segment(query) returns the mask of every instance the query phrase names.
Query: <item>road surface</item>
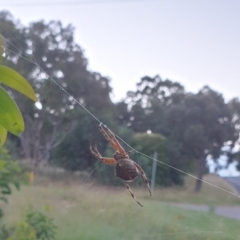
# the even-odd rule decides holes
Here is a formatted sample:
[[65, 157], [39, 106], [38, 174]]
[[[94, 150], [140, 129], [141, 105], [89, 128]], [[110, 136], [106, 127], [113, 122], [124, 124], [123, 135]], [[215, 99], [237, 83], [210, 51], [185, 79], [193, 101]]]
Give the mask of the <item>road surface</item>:
[[[210, 209], [210, 207], [206, 205], [187, 204], [183, 204], [177, 203], [179, 204], [170, 203], [170, 205], [181, 208], [185, 209], [198, 211], [205, 212], [213, 211], [217, 215], [226, 217], [238, 220], [240, 221], [240, 206], [214, 206], [213, 209]], [[240, 197], [240, 176], [238, 177], [224, 177], [223, 179], [227, 181], [234, 189], [236, 194], [239, 194]]]
[[[222, 216], [234, 219], [240, 221], [240, 206], [214, 206], [212, 210], [214, 213], [220, 216]], [[168, 205], [185, 209], [199, 211], [203, 212], [207, 212], [211, 211], [210, 207], [206, 205], [187, 204], [179, 204], [171, 203]]]
[[220, 216], [231, 218], [236, 220], [240, 221], [240, 206], [216, 206], [211, 210], [209, 206], [205, 205], [200, 205], [183, 203], [170, 203], [171, 206], [173, 206], [190, 210], [193, 210], [203, 212], [207, 212], [212, 211], [216, 214]]

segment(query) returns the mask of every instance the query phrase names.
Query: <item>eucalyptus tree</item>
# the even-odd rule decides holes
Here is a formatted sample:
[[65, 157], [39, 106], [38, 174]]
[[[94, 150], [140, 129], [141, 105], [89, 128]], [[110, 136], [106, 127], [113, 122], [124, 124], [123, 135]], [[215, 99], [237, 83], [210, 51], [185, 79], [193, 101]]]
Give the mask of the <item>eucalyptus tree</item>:
[[195, 191], [199, 191], [201, 188], [203, 175], [207, 172], [206, 165], [206, 156], [211, 155], [213, 159], [217, 160], [222, 153], [222, 147], [230, 141], [235, 141], [236, 137], [236, 133], [232, 119], [232, 112], [229, 108], [222, 95], [208, 87], [204, 87], [196, 94], [187, 94], [182, 102], [170, 108], [167, 118], [167, 125], [170, 130], [171, 128], [171, 137], [175, 139], [176, 142], [182, 143], [182, 156], [189, 161], [189, 164], [194, 163], [197, 178], [195, 187]]
[[[172, 176], [182, 175], [175, 169], [179, 169], [182, 171], [195, 172], [197, 177], [195, 191], [199, 191], [201, 188], [203, 175], [207, 172], [206, 165], [206, 156], [209, 155], [216, 161], [223, 152], [223, 146], [231, 142], [234, 147], [239, 135], [239, 125], [240, 107], [236, 100], [230, 103], [226, 103], [222, 95], [206, 86], [201, 89], [197, 94], [186, 93], [183, 86], [179, 83], [168, 80], [163, 80], [158, 76], [153, 78], [144, 76], [138, 84], [135, 92], [129, 92], [125, 101], [118, 104], [117, 108], [119, 112], [119, 120], [132, 128], [135, 132], [145, 132], [150, 129], [153, 133], [162, 134], [166, 139], [166, 144], [167, 148], [166, 155], [171, 166]], [[239, 154], [235, 154], [236, 159]]]
[[109, 96], [111, 89], [109, 85], [109, 79], [96, 72], [92, 72], [88, 70], [88, 63], [80, 46], [75, 43], [74, 38], [74, 29], [72, 25], [63, 26], [61, 22], [57, 21], [51, 21], [48, 23], [42, 21], [31, 23], [26, 27], [22, 25], [17, 21], [7, 12], [0, 12], [0, 30], [7, 40], [7, 59], [6, 64], [14, 68], [26, 78], [27, 78], [35, 90], [38, 97], [38, 103], [34, 105], [28, 102], [15, 93], [11, 93], [17, 100], [22, 111], [27, 128], [21, 136], [21, 146], [24, 157], [31, 160], [33, 165], [37, 165], [42, 161], [48, 161], [50, 155], [50, 151], [61, 143], [64, 139], [74, 128], [81, 119], [77, 119], [77, 111], [81, 108], [79, 105], [86, 107], [97, 114], [112, 110], [114, 108]]

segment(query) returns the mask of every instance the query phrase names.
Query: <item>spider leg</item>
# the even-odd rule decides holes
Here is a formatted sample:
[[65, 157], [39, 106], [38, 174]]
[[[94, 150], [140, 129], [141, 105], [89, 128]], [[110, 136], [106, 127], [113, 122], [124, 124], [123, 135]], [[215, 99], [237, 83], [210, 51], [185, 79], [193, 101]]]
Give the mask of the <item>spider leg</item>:
[[124, 154], [125, 156], [126, 152], [125, 151], [120, 144], [113, 133], [112, 132], [111, 130], [110, 130], [105, 126], [101, 123], [100, 122], [99, 129], [101, 133], [102, 133], [105, 138], [109, 143], [112, 147], [114, 149], [120, 153], [120, 154]]
[[127, 151], [127, 153], [128, 155], [136, 151], [137, 150], [132, 150], [134, 149]]
[[97, 158], [105, 164], [114, 165], [116, 164], [116, 160], [113, 158], [102, 157], [98, 151], [95, 143], [93, 142], [91, 142], [90, 147], [90, 152]]
[[135, 197], [130, 187], [126, 181], [125, 184], [125, 185], [129, 191], [133, 199], [142, 207], [144, 206], [139, 202], [138, 201]]
[[152, 195], [148, 181], [148, 180], [145, 173], [141, 167], [135, 162], [133, 161], [141, 176], [142, 180], [145, 184], [148, 189], [148, 190], [150, 194], [150, 197]]

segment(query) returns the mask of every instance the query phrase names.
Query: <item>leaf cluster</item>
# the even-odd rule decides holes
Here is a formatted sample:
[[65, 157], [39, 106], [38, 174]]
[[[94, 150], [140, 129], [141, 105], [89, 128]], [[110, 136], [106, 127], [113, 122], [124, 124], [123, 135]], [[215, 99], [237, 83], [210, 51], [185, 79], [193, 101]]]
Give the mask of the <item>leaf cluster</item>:
[[[22, 115], [17, 105], [10, 95], [1, 86], [3, 84], [21, 93], [36, 102], [36, 97], [32, 87], [27, 81], [27, 80], [14, 70], [4, 65], [0, 65], [0, 142], [0, 146], [2, 146], [6, 139], [7, 131], [15, 135], [18, 135], [24, 131], [24, 123]], [[0, 59], [4, 53], [5, 43], [3, 36], [0, 33]]]
[[56, 227], [53, 222], [53, 219], [49, 218], [46, 214], [46, 212], [38, 211], [34, 210], [33, 207], [30, 206], [26, 212], [23, 220], [15, 224], [13, 227], [7, 228], [4, 225], [0, 230], [0, 234], [1, 240], [54, 240], [56, 232], [55, 234]]
[[19, 190], [20, 188], [20, 184], [22, 183], [26, 183], [27, 181], [27, 177], [26, 173], [23, 172], [16, 162], [14, 162], [10, 160], [0, 160], [0, 200], [5, 202], [6, 204], [7, 202], [7, 196], [11, 194], [12, 192], [12, 186]]

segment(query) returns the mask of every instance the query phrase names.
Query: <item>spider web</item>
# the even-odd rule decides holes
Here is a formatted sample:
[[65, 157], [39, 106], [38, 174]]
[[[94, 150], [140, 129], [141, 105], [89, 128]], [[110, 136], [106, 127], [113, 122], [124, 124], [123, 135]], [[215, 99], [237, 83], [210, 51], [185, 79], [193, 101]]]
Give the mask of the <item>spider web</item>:
[[[168, 189], [162, 186], [155, 181], [155, 190], [151, 202], [148, 198], [143, 200], [147, 194], [147, 190], [136, 182], [134, 185], [134, 191], [136, 198], [142, 202], [145, 208], [141, 208], [134, 202], [126, 189], [115, 187], [118, 189], [99, 187], [88, 185], [92, 180], [93, 173], [99, 170], [103, 164], [101, 163], [85, 177], [84, 181], [76, 186], [67, 193], [67, 200], [59, 202], [54, 206], [55, 210], [53, 217], [54, 221], [57, 225], [63, 223], [67, 226], [62, 234], [61, 239], [67, 239], [71, 240], [78, 239], [129, 239], [129, 237], [125, 232], [130, 232], [131, 239], [236, 239], [236, 236], [230, 230], [225, 227], [221, 229], [223, 220], [217, 218], [208, 212], [203, 210], [198, 212], [197, 218], [194, 212], [188, 210], [192, 205], [180, 195], [176, 194], [172, 189]], [[50, 87], [54, 86], [63, 91], [70, 97], [95, 120], [97, 124], [103, 123], [97, 117], [78, 101], [63, 87], [55, 80], [48, 75], [38, 64], [34, 56], [33, 59], [21, 57], [33, 63], [52, 80], [50, 82]], [[141, 161], [139, 156], [145, 157], [149, 160], [156, 160], [157, 162], [184, 174], [193, 179], [198, 179], [197, 177], [184, 171], [136, 150], [119, 136], [111, 130], [119, 140], [135, 152], [136, 160], [141, 166]], [[214, 188], [238, 199], [240, 198], [236, 193], [229, 191], [210, 182], [205, 180], [200, 180], [210, 188]], [[82, 216], [78, 216], [85, 220], [73, 224], [69, 219], [80, 205], [84, 210]], [[176, 203], [159, 202], [157, 196], [158, 191], [162, 194], [167, 194], [172, 196]], [[135, 232], [141, 231], [140, 237], [136, 237]], [[201, 221], [202, 228], [196, 227], [199, 221]], [[89, 198], [92, 204], [84, 205]], [[22, 50], [16, 46], [9, 42], [17, 50]], [[114, 209], [112, 201], [116, 202], [116, 206]], [[119, 211], [118, 208], [123, 208], [123, 211]], [[142, 196], [140, 200], [138, 194]], [[117, 199], [113, 196], [117, 194]], [[171, 215], [172, 211], [174, 211], [174, 215]], [[92, 233], [88, 233], [92, 228]], [[52, 97], [49, 94], [48, 98]]]

